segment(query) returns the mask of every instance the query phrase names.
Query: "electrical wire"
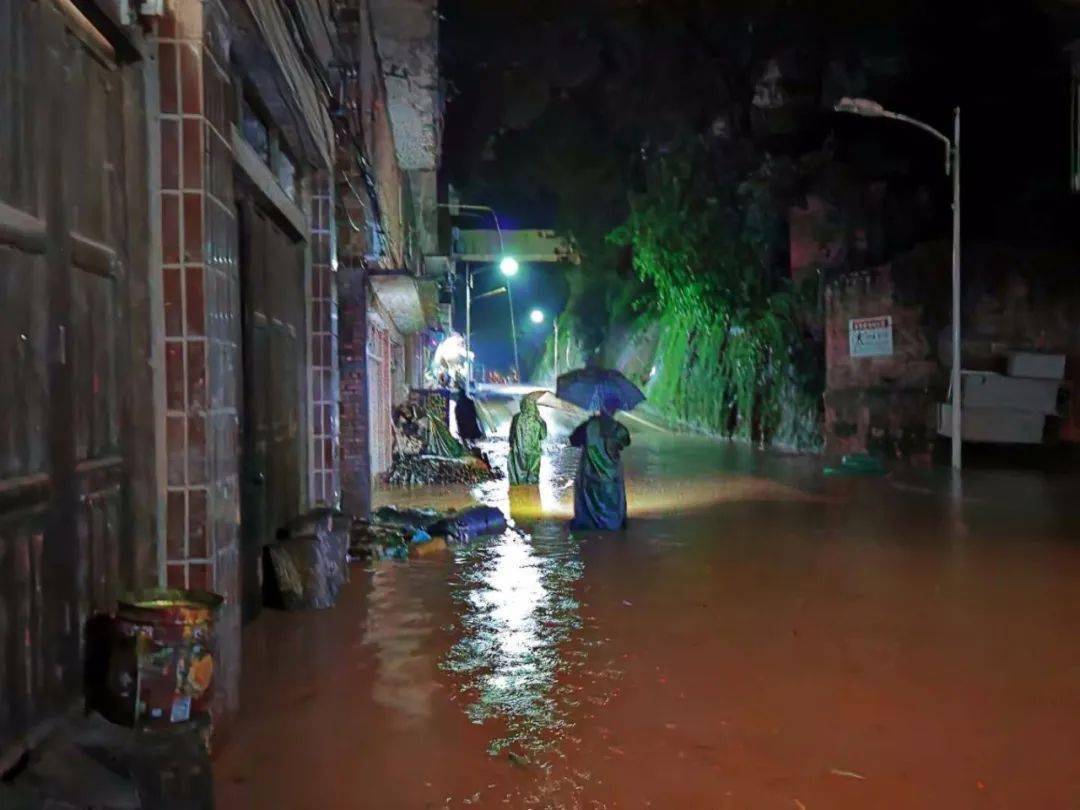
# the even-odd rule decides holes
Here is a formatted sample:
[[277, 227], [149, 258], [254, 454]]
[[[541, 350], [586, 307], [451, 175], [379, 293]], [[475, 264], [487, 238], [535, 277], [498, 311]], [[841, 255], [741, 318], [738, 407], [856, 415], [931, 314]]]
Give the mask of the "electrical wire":
[[[335, 119], [335, 95], [309, 35], [304, 20], [298, 16], [300, 11], [287, 0], [277, 0], [277, 5], [284, 15], [289, 36], [306, 66], [306, 71], [315, 84], [321, 87], [327, 97], [326, 107], [333, 123]], [[386, 227], [373, 171], [348, 117], [344, 116], [346, 136], [352, 148], [353, 155], [371, 201], [376, 227], [381, 238], [389, 246], [392, 253], [399, 247]], [[328, 35], [329, 42], [337, 57], [341, 58], [335, 47], [336, 38], [332, 36], [320, 3], [316, 0], [318, 7], [318, 16]], [[357, 229], [346, 209], [346, 218], [351, 228]], [[359, 195], [346, 176], [350, 188], [359, 201]], [[355, 64], [355, 60], [343, 60], [348, 64]], [[406, 258], [402, 252], [402, 262]]]

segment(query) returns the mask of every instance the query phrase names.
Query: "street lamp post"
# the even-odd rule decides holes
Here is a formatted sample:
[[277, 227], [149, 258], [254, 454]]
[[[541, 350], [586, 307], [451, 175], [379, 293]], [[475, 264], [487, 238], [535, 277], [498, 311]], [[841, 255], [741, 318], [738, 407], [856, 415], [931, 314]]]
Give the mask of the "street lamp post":
[[[510, 311], [511, 330], [514, 356], [514, 369], [518, 370], [518, 356], [517, 339], [514, 330], [514, 317], [512, 297], [509, 278], [517, 273], [519, 268], [518, 262], [513, 257], [505, 255], [505, 248], [501, 228], [497, 214], [490, 206], [455, 203], [437, 203], [437, 206], [445, 208], [460, 210], [483, 212], [490, 214], [494, 223], [499, 244], [499, 253], [502, 258], [498, 269], [508, 278], [506, 287]], [[471, 335], [472, 269], [466, 264], [465, 276], [466, 288], [466, 349], [467, 387], [471, 389], [473, 382], [473, 357], [471, 349]]]
[[874, 118], [887, 118], [909, 124], [925, 131], [945, 144], [945, 173], [951, 176], [953, 188], [952, 271], [952, 364], [950, 389], [951, 423], [951, 466], [956, 472], [962, 469], [961, 335], [960, 202], [960, 107], [954, 108], [954, 131], [952, 139], [937, 129], [923, 122], [905, 115], [888, 111], [879, 103], [869, 99], [857, 98], [844, 98], [834, 106], [836, 111]]
[[[553, 323], [554, 345], [554, 373], [557, 380], [559, 374], [559, 360], [558, 351], [559, 347], [558, 343], [559, 333], [558, 318], [554, 317], [552, 323]], [[546, 316], [542, 309], [533, 309], [530, 313], [530, 319], [534, 324], [539, 325], [543, 323]]]
[[[517, 272], [517, 260], [511, 257], [502, 260], [499, 270], [507, 279], [507, 284], [474, 297], [472, 293], [472, 285], [475, 272], [469, 268], [465, 269], [465, 349], [469, 347], [472, 335], [472, 306], [474, 302], [500, 295], [505, 294], [510, 307], [510, 341], [514, 349], [514, 369], [517, 370], [517, 329], [514, 323], [514, 297], [513, 288], [510, 283], [510, 276]], [[472, 375], [468, 380], [472, 383]]]
[[[499, 265], [500, 272], [506, 277], [506, 289], [508, 299], [515, 375], [520, 382], [520, 374], [518, 344], [512, 295], [512, 286], [509, 279], [518, 272], [519, 266], [517, 260], [509, 256], [504, 256]], [[500, 253], [502, 253], [501, 237], [500, 235]]]
[[554, 360], [554, 374], [557, 381], [559, 374], [559, 330], [558, 319], [556, 316], [553, 320], [554, 344], [553, 348], [554, 352], [553, 358]]

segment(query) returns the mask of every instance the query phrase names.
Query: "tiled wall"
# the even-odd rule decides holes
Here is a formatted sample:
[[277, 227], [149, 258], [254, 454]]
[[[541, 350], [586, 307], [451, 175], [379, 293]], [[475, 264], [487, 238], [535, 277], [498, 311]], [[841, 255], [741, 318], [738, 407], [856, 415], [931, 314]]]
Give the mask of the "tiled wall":
[[340, 500], [339, 451], [338, 376], [337, 371], [338, 327], [335, 228], [333, 186], [326, 172], [319, 172], [311, 180], [310, 245], [312, 259], [310, 328], [311, 332], [310, 410], [311, 418], [311, 442], [310, 499], [313, 505], [338, 506]]
[[162, 286], [164, 302], [167, 465], [165, 582], [168, 586], [215, 590], [227, 598], [219, 622], [221, 676], [217, 681], [223, 707], [235, 708], [239, 667], [238, 554], [240, 505], [238, 478], [240, 357], [240, 291], [229, 127], [231, 90], [225, 42], [220, 41], [226, 16], [218, 0], [169, 0], [158, 29], [161, 183], [160, 197]]

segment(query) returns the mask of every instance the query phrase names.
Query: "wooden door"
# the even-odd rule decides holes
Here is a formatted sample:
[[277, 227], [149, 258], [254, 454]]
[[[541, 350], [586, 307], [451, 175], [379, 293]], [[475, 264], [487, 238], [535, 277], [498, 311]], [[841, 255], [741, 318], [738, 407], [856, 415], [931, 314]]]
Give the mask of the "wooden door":
[[243, 306], [244, 408], [243, 432], [242, 573], [244, 616], [249, 619], [257, 615], [262, 599], [262, 555], [264, 546], [301, 510], [304, 448], [301, 425], [305, 424], [303, 386], [305, 359], [304, 257], [302, 244], [292, 240], [258, 204], [248, 201], [241, 206], [242, 251], [241, 268]]
[[[121, 583], [132, 584], [136, 554], [131, 529], [129, 432], [122, 430], [120, 381], [146, 382], [130, 356], [130, 281], [134, 272], [145, 279], [145, 264], [131, 262], [131, 228], [146, 232], [145, 200], [132, 197], [145, 183], [145, 164], [132, 163], [141, 153], [142, 110], [135, 70], [101, 62], [68, 30], [67, 21], [54, 4], [0, 0], [0, 409], [0, 729], [0, 750], [47, 716], [63, 710], [81, 691], [82, 630], [90, 613], [113, 608]], [[151, 425], [152, 410], [141, 415]]]

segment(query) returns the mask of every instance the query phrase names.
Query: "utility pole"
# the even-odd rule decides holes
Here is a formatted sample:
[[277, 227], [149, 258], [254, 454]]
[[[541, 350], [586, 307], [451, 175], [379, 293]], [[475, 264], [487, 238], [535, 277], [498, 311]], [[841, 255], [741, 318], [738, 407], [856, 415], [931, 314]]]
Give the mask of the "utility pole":
[[470, 390], [472, 386], [473, 376], [473, 357], [471, 349], [471, 303], [472, 281], [471, 269], [467, 261], [465, 265], [466, 311], [466, 363], [467, 371], [466, 390]]
[[559, 336], [558, 317], [553, 318], [554, 334], [554, 372], [557, 381], [559, 374]]
[[951, 386], [952, 390], [951, 423], [952, 438], [951, 453], [952, 468], [956, 471], [960, 471], [962, 467], [962, 445], [961, 388], [962, 384], [961, 365], [961, 286], [960, 263], [961, 254], [960, 233], [961, 214], [960, 201], [960, 107], [955, 107], [954, 112], [954, 135], [952, 145], [952, 155], [951, 168], [953, 184], [952, 285], [952, 371]]
[[509, 305], [510, 323], [512, 339], [514, 366], [515, 375], [520, 382], [520, 373], [518, 351], [518, 344], [514, 313], [511, 285], [508, 277], [506, 285], [506, 289]]
[[[510, 307], [510, 318], [515, 370], [520, 374], [518, 370], [518, 353], [516, 332], [514, 328], [514, 314], [509, 279], [519, 270], [517, 261], [506, 255], [501, 226], [496, 212], [491, 206], [457, 203], [437, 203], [437, 206], [451, 209], [451, 214], [461, 210], [490, 213], [494, 223], [499, 244], [499, 251], [501, 258], [499, 268], [507, 278], [506, 288]], [[472, 270], [466, 262], [465, 280], [466, 284], [466, 317], [467, 389], [471, 389], [473, 384], [473, 363], [471, 349], [471, 314]]]

